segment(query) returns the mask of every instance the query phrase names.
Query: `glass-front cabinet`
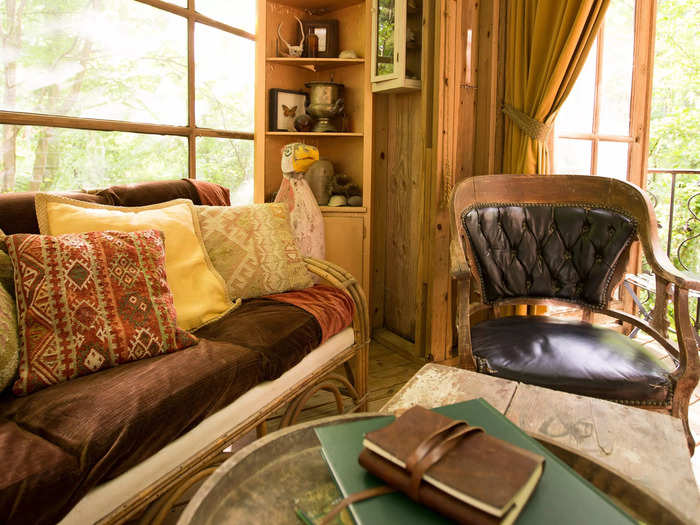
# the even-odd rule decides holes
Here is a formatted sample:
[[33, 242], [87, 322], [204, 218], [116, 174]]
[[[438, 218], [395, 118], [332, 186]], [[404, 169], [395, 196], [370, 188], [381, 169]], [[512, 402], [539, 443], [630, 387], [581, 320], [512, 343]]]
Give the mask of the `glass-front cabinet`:
[[421, 64], [423, 0], [373, 0], [372, 19], [372, 88], [374, 92], [399, 92], [417, 90], [421, 89]]

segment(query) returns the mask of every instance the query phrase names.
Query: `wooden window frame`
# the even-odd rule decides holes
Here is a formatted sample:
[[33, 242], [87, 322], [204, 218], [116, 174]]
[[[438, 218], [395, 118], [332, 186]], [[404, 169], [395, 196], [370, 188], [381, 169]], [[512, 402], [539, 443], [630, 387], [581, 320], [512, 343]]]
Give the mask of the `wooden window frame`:
[[64, 116], [0, 110], [0, 124], [10, 125], [39, 126], [99, 131], [110, 131], [188, 137], [188, 177], [196, 180], [196, 137], [209, 137], [231, 139], [254, 140], [254, 133], [196, 127], [195, 94], [195, 42], [194, 35], [196, 23], [212, 27], [236, 36], [255, 41], [255, 35], [198, 13], [195, 9], [195, 0], [188, 0], [187, 7], [177, 6], [161, 0], [133, 0], [187, 19], [187, 46], [188, 76], [187, 83], [188, 125], [184, 126], [153, 124], [114, 120]]
[[591, 142], [591, 157], [590, 174], [597, 175], [599, 143], [606, 142], [629, 143], [626, 180], [642, 187], [646, 187], [647, 155], [649, 144], [649, 127], [651, 108], [652, 81], [656, 12], [656, 0], [635, 0], [634, 29], [633, 64], [631, 87], [629, 135], [599, 134], [601, 86], [603, 51], [605, 46], [604, 37], [605, 20], [602, 25], [597, 36], [596, 55], [596, 65], [592, 133], [556, 133], [556, 139], [586, 140]]

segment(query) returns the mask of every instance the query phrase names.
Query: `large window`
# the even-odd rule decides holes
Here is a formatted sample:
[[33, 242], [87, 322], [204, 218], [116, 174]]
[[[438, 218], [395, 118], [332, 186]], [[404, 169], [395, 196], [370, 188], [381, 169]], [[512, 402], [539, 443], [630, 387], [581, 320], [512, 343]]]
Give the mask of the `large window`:
[[630, 113], [635, 53], [635, 0], [612, 0], [595, 43], [571, 93], [563, 105], [556, 120], [556, 135], [554, 147], [555, 173], [591, 174], [628, 179], [630, 147], [639, 138], [634, 136]]
[[189, 177], [213, 181], [229, 187], [236, 202], [252, 202], [255, 0], [0, 0], [0, 36], [2, 40], [0, 70], [1, 191], [58, 190], [97, 187], [147, 180]]

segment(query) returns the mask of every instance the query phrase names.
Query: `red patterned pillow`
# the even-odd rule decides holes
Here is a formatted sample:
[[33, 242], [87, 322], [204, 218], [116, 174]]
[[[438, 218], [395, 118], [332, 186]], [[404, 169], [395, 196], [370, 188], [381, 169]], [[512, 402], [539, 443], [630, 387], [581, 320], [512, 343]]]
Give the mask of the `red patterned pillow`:
[[195, 344], [198, 339], [177, 327], [172, 295], [166, 280], [163, 233], [153, 230], [127, 233], [111, 231], [53, 236], [18, 234], [7, 237], [7, 247], [15, 269], [14, 275], [21, 345], [19, 376], [13, 387], [15, 395], [24, 395], [41, 388], [124, 363], [179, 350]]

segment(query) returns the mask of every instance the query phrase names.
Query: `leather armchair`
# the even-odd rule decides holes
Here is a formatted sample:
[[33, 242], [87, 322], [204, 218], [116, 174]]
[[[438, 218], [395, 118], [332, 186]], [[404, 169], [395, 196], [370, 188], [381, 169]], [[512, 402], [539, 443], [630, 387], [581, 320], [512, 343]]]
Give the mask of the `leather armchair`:
[[[666, 412], [682, 420], [692, 454], [695, 444], [688, 425], [688, 403], [700, 376], [698, 349], [689, 314], [688, 289], [700, 290], [700, 283], [676, 269], [660, 246], [655, 215], [647, 196], [632, 184], [609, 178], [567, 175], [489, 175], [466, 179], [455, 188], [452, 204], [454, 276], [459, 280], [458, 318], [459, 358], [461, 367], [522, 382]], [[656, 277], [657, 305], [651, 324], [624, 312], [608, 308], [612, 292], [623, 277], [631, 245], [638, 241]], [[602, 313], [640, 328], [654, 338], [672, 358], [673, 366], [664, 363], [638, 342], [610, 329], [591, 325], [592, 313]], [[582, 321], [568, 322], [544, 316], [496, 317], [498, 305], [558, 304], [578, 306], [582, 311]], [[672, 288], [678, 344], [666, 338], [665, 307], [668, 290]], [[490, 310], [491, 318], [471, 328], [470, 317], [479, 310]], [[472, 282], [479, 302], [470, 304]]]

